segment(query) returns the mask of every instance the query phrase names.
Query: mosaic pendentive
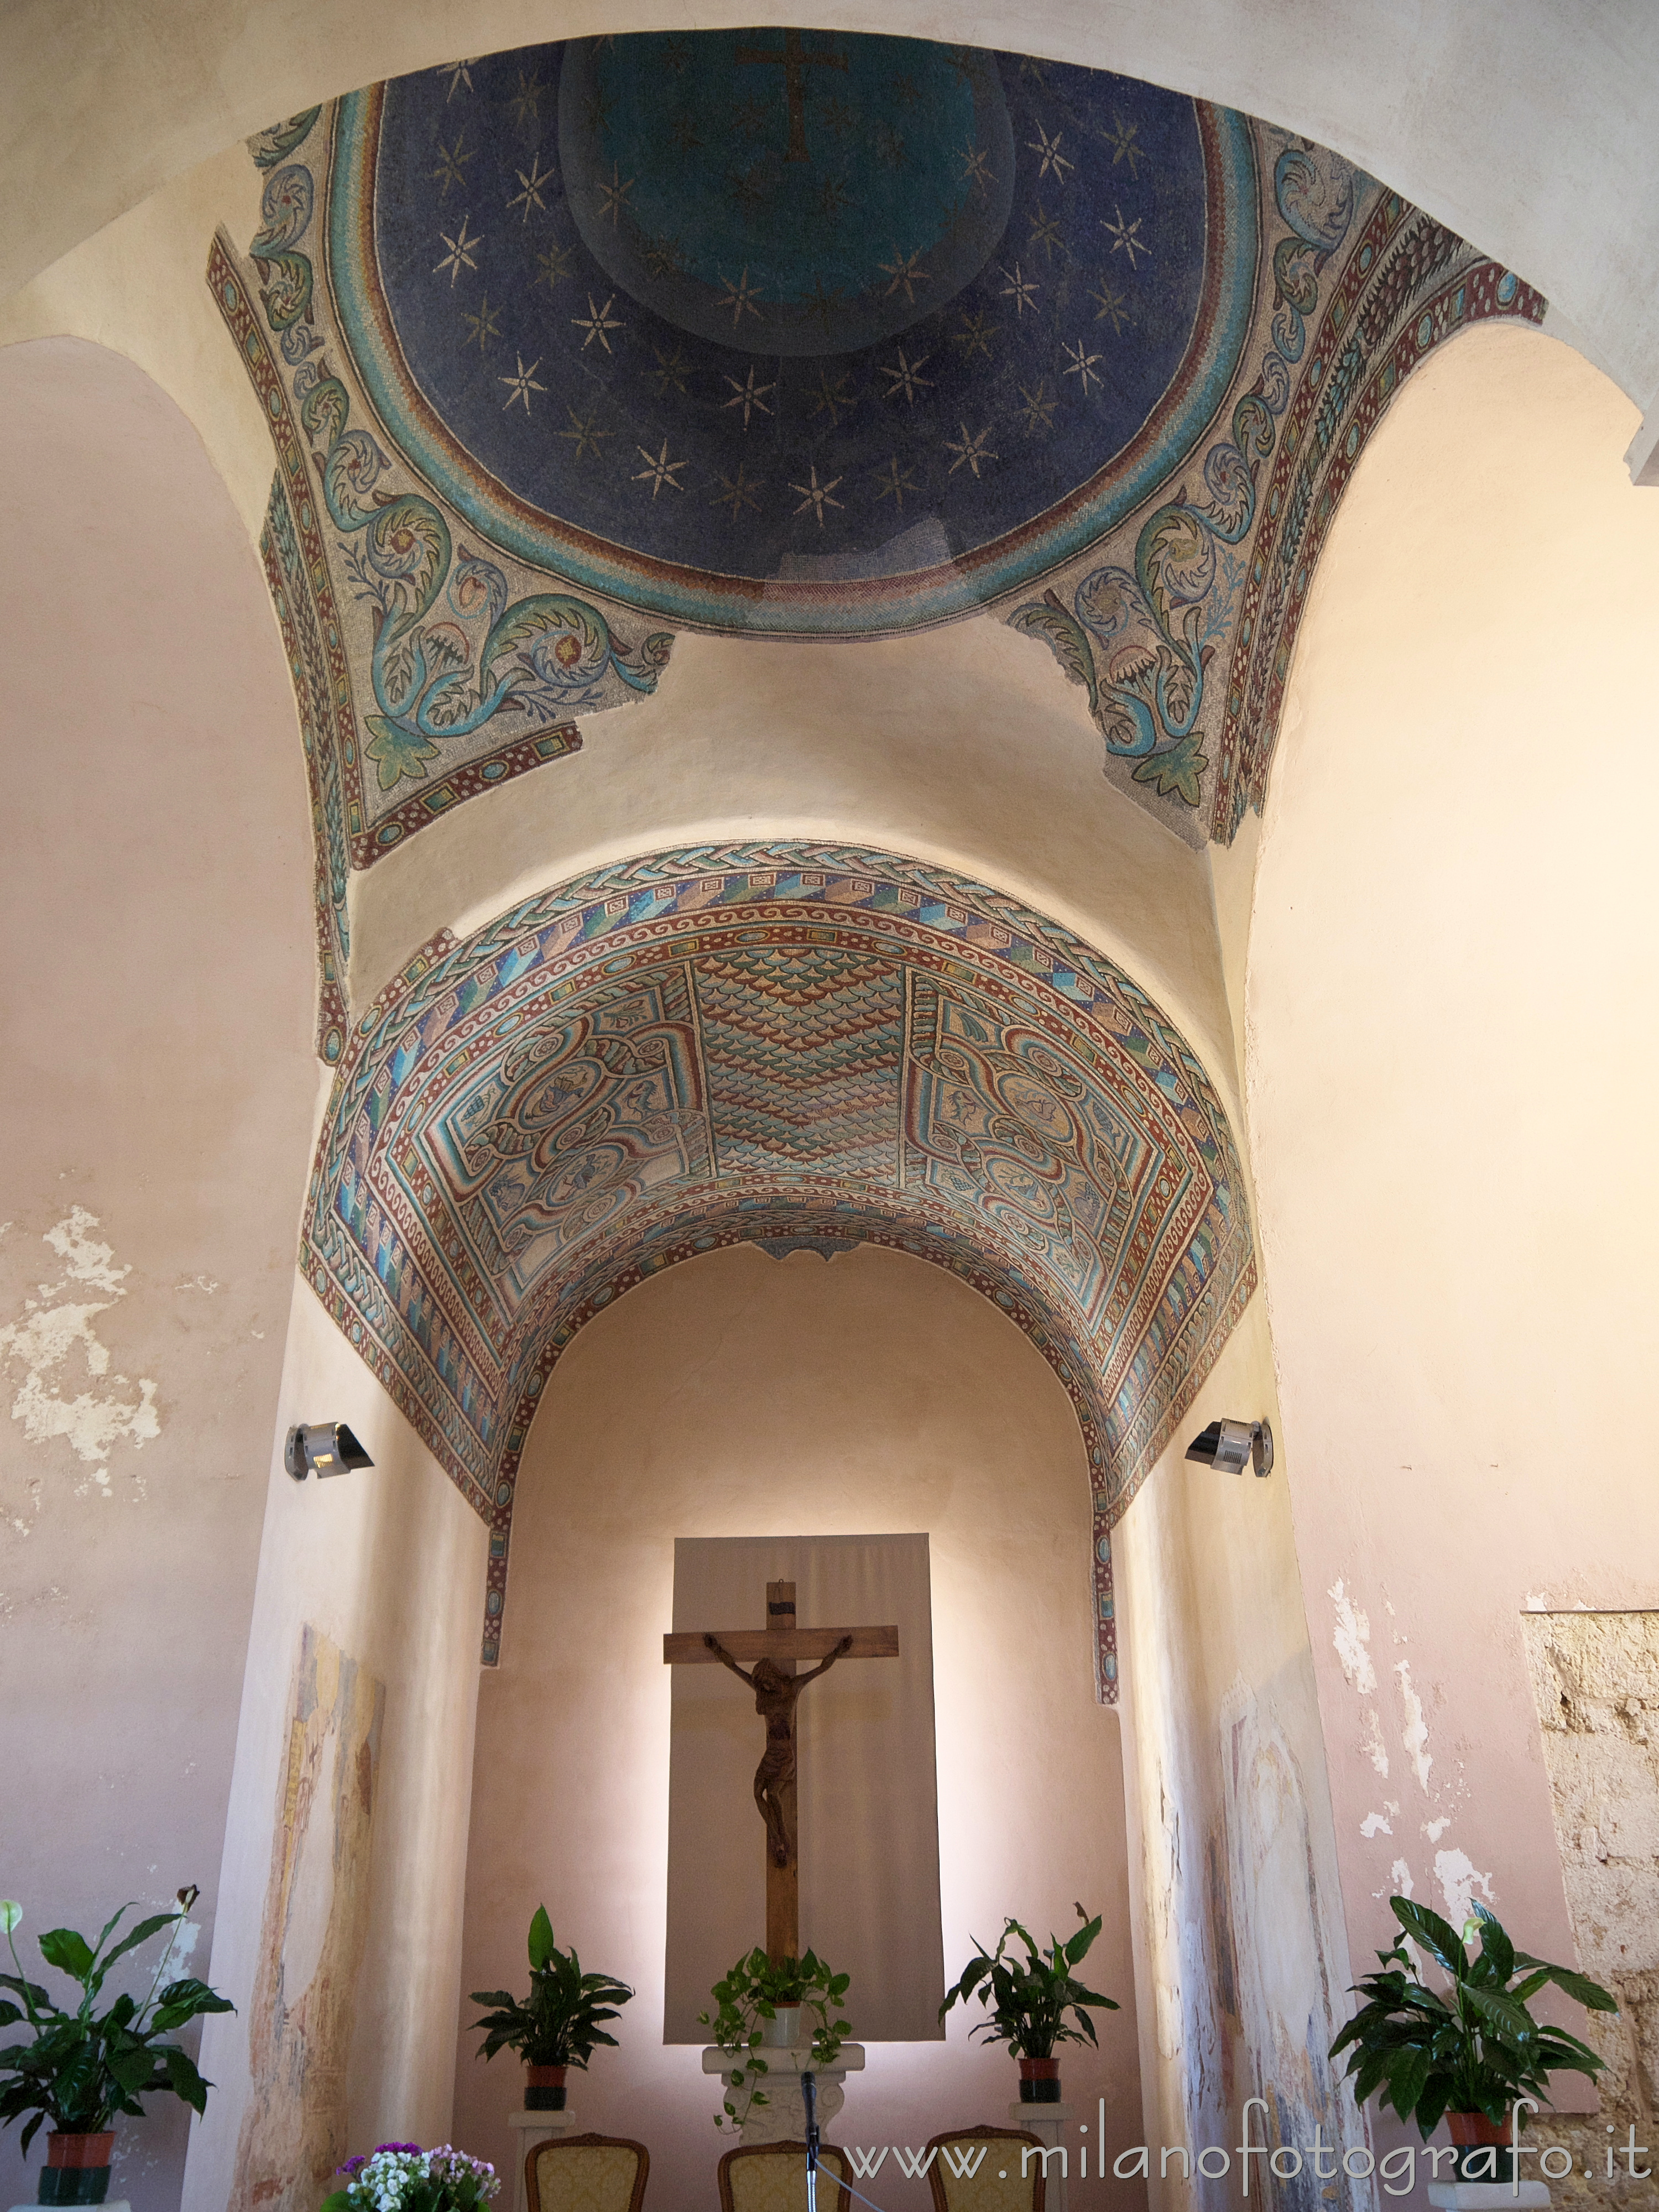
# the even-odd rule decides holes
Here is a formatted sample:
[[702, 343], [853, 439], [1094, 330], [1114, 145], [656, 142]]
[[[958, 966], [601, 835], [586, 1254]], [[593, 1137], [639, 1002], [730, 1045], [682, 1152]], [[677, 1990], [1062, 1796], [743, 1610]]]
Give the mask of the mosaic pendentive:
[[1265, 189], [1263, 280], [1249, 357], [1255, 375], [1231, 402], [1224, 429], [1192, 458], [1191, 477], [1109, 547], [1097, 547], [1006, 617], [1012, 627], [1046, 641], [1070, 679], [1082, 687], [1110, 760], [1176, 809], [1170, 822], [1192, 841], [1231, 843], [1247, 808], [1262, 805], [1294, 641], [1317, 556], [1347, 477], [1388, 403], [1413, 368], [1447, 337], [1494, 316], [1542, 322], [1544, 298], [1441, 225], [1324, 149], [1256, 125]]
[[1115, 1684], [1109, 1532], [1186, 1408], [1255, 1285], [1255, 1259], [1238, 1162], [1224, 1113], [1195, 1054], [1146, 995], [1104, 957], [1013, 900], [943, 870], [872, 851], [791, 843], [699, 847], [617, 866], [525, 902], [461, 945], [444, 936], [425, 950], [356, 1024], [336, 1082], [311, 1188], [301, 1263], [309, 1283], [493, 1531], [485, 1660], [498, 1656], [514, 1482], [528, 1426], [552, 1366], [586, 1321], [660, 1267], [724, 1244], [884, 1243], [951, 1268], [999, 1304], [1044, 1353], [1076, 1406], [1091, 1470], [1101, 1694]]

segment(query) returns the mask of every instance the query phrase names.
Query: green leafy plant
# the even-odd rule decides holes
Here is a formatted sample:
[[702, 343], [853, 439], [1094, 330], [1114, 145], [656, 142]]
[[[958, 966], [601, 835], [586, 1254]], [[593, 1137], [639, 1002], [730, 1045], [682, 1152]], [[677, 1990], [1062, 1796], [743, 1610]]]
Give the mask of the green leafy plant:
[[[1529, 2001], [1551, 1983], [1589, 2010], [1617, 2011], [1616, 1999], [1585, 1976], [1517, 1951], [1495, 1916], [1476, 1902], [1462, 1938], [1442, 1917], [1401, 1895], [1389, 1899], [1400, 1929], [1394, 1948], [1377, 1953], [1380, 1969], [1352, 1987], [1367, 2002], [1330, 2045], [1330, 2057], [1350, 2051], [1346, 2074], [1359, 2105], [1376, 2094], [1404, 2120], [1414, 2120], [1425, 2141], [1445, 2112], [1480, 2113], [1501, 2124], [1517, 2095], [1547, 2099], [1550, 2075], [1575, 2070], [1594, 2080], [1606, 2062], [1568, 2032], [1534, 2020]], [[1406, 1947], [1408, 1937], [1449, 1977], [1444, 1996], [1424, 1984]], [[1472, 1959], [1468, 1946], [1478, 1936], [1480, 1947]]]
[[699, 2023], [709, 2027], [713, 2042], [736, 2062], [726, 2075], [727, 2093], [714, 2125], [742, 2127], [752, 2106], [769, 2101], [757, 2080], [769, 2072], [768, 2062], [758, 2055], [763, 2040], [760, 2022], [775, 2019], [779, 2005], [798, 2005], [812, 2025], [811, 2048], [815, 2065], [828, 2068], [839, 2055], [850, 2023], [844, 2018], [835, 2018], [850, 1985], [850, 1975], [836, 1972], [810, 1948], [799, 1960], [787, 1959], [774, 1966], [764, 1948], [758, 1948], [738, 1960], [711, 1992], [717, 2010], [699, 2014]]
[[[81, 2001], [72, 2012], [58, 2007], [46, 1989], [24, 1977], [12, 1938], [22, 1914], [17, 1903], [0, 1901], [0, 1920], [17, 1973], [0, 1975], [0, 1985], [21, 2001], [0, 2000], [0, 2028], [27, 2021], [33, 2039], [0, 2049], [0, 2126], [30, 2113], [19, 2147], [24, 2154], [44, 2120], [60, 2134], [102, 2134], [116, 2114], [144, 2117], [142, 2097], [164, 2092], [179, 2095], [198, 2113], [204, 2112], [209, 2084], [179, 2045], [165, 2039], [200, 2014], [235, 2009], [202, 1980], [190, 1977], [164, 1982], [185, 1921], [199, 1892], [189, 1887], [178, 1892], [177, 1909], [145, 1918], [111, 1946], [110, 1940], [131, 1905], [125, 1905], [106, 1923], [94, 1945], [70, 1929], [50, 1929], [38, 1939], [46, 1963], [80, 1985]], [[123, 1993], [100, 2014], [94, 2008], [112, 1967], [165, 1929], [172, 1930], [143, 2000]]]
[[[1080, 1904], [1074, 1908], [1085, 1924], [1064, 1942], [1052, 1933], [1045, 1952], [1021, 1923], [1010, 1917], [994, 1954], [981, 1946], [939, 2009], [941, 2021], [953, 2006], [977, 1996], [991, 2014], [973, 2030], [992, 2042], [1004, 2041], [1013, 2057], [1031, 2059], [1053, 2057], [1057, 2043], [1097, 2043], [1089, 2008], [1118, 2009], [1115, 2001], [1086, 1988], [1071, 1972], [1083, 1960], [1102, 1929], [1102, 1916], [1087, 1917]], [[1010, 1943], [1016, 1936], [1025, 1948], [1025, 1960], [1010, 1954]]]
[[583, 1972], [577, 1954], [559, 1951], [545, 1907], [539, 1905], [531, 1923], [527, 1942], [531, 1987], [529, 1999], [521, 2001], [507, 1990], [471, 1992], [471, 2002], [497, 2008], [473, 2026], [487, 2036], [477, 2056], [488, 2060], [503, 2047], [516, 2050], [528, 2065], [586, 2067], [596, 2046], [616, 2047], [616, 2039], [601, 2025], [619, 2017], [617, 2008], [634, 1996], [633, 1990], [606, 1972]]

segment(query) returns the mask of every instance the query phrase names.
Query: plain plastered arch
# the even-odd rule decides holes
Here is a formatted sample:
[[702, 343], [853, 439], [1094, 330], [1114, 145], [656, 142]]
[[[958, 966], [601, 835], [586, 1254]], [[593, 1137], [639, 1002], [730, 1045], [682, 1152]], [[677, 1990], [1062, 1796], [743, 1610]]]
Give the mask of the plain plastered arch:
[[[162, 389], [115, 351], [59, 337], [0, 349], [0, 452], [8, 520], [0, 554], [7, 800], [4, 1031], [8, 1088], [0, 1301], [7, 1352], [0, 1431], [0, 1660], [8, 1686], [0, 1743], [15, 1817], [7, 1820], [7, 1887], [26, 1904], [22, 1945], [45, 1924], [101, 1925], [113, 1887], [159, 1905], [182, 1881], [200, 1884], [198, 1921], [210, 1937], [220, 1899], [218, 1833], [229, 1782], [292, 1268], [293, 1229], [318, 1090], [307, 1035], [314, 974], [303, 894], [307, 836], [290, 689], [256, 557], [192, 424]], [[116, 2186], [176, 2197], [190, 2114], [159, 2112]], [[11, 2130], [0, 2138], [0, 2185], [19, 2198], [35, 2184]]]
[[[1650, 640], [1659, 575], [1659, 514], [1625, 482], [1617, 455], [1631, 410], [1568, 350], [1538, 337], [1483, 331], [1459, 338], [1407, 392], [1358, 471], [1315, 586], [1264, 819], [1249, 962], [1250, 1146], [1296, 1516], [1354, 1956], [1381, 1939], [1389, 1892], [1409, 1884], [1449, 1910], [1462, 1880], [1548, 1956], [1572, 1945], [1520, 1619], [1524, 1611], [1659, 1606], [1653, 1447], [1633, 1414], [1652, 1368], [1653, 1078], [1659, 1063], [1650, 842], [1659, 781]], [[1406, 1804], [1409, 1820], [1365, 1824], [1385, 1795]], [[1368, 1744], [1394, 1762], [1385, 1784]]]

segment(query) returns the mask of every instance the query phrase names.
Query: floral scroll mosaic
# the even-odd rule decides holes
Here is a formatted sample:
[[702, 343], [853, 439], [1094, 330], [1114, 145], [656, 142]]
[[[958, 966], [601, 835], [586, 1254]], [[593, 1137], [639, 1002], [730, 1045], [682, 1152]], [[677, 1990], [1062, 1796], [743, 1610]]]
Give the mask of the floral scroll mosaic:
[[308, 1204], [302, 1264], [313, 1289], [492, 1530], [485, 1661], [498, 1657], [516, 1473], [531, 1419], [556, 1360], [585, 1323], [635, 1284], [673, 1262], [741, 1240], [777, 1249], [877, 1243], [952, 1269], [998, 1304], [1043, 1352], [1078, 1409], [1093, 1486], [1101, 1694], [1116, 1682], [1109, 1532], [1178, 1420], [1255, 1286], [1255, 1259], [1237, 1158], [1224, 1112], [1194, 1052], [1128, 977], [1063, 929], [984, 886], [893, 856], [827, 846], [701, 847], [616, 866], [526, 902], [465, 942], [434, 941], [355, 1026], [331, 1104]]
[[1484, 318], [1542, 319], [1535, 291], [1333, 153], [1246, 117], [1109, 73], [922, 40], [769, 30], [596, 38], [468, 59], [355, 93], [259, 135], [263, 223], [243, 256], [219, 238], [209, 278], [265, 409], [280, 460], [264, 549], [296, 684], [313, 781], [325, 1058], [343, 1049], [348, 878], [472, 796], [578, 748], [575, 716], [627, 703], [656, 687], [677, 629], [860, 640], [990, 611], [1056, 655], [1101, 735], [1109, 775], [1190, 842], [1227, 841], [1263, 793], [1292, 647], [1314, 565], [1346, 480], [1393, 392], [1435, 346]]

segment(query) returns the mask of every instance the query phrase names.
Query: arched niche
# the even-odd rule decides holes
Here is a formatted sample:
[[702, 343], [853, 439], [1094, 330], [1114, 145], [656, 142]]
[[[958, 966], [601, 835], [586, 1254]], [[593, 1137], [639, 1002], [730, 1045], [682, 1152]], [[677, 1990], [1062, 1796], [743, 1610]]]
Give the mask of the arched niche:
[[[1091, 1694], [1087, 1464], [1073, 1411], [1054, 1374], [1025, 1336], [963, 1281], [906, 1253], [866, 1245], [831, 1256], [726, 1247], [661, 1272], [606, 1308], [580, 1335], [551, 1375], [525, 1448], [514, 1534], [513, 1622], [503, 1665], [479, 1677], [461, 1988], [504, 1987], [520, 1973], [526, 1916], [544, 1896], [559, 1938], [637, 1989], [616, 2031], [622, 2045], [572, 2081], [580, 2126], [647, 2136], [665, 2202], [702, 2202], [722, 2145], [708, 2122], [720, 2102], [692, 2045], [664, 2043], [665, 1900], [670, 1866], [670, 1691], [660, 1635], [672, 1623], [676, 1538], [926, 1532], [929, 1543], [943, 1963], [953, 1979], [979, 1934], [1015, 1911], [1042, 1934], [1075, 1928], [1074, 1899], [1105, 1915], [1090, 1981], [1123, 2008], [1098, 2016], [1100, 2049], [1068, 2053], [1066, 2092], [1094, 2124], [1103, 2094], [1113, 2142], [1141, 2134], [1124, 1770], [1127, 1730]], [[868, 2070], [849, 2083], [842, 2142], [921, 2143], [929, 2113], [1001, 2112], [1014, 2091], [1002, 2049], [970, 2041], [959, 2008], [939, 2040], [872, 2045]], [[500, 2165], [513, 2146], [501, 2060], [477, 2064], [471, 2009], [455, 2050], [455, 2136]], [[741, 1850], [761, 1833], [744, 1779], [731, 1819]], [[1103, 2202], [1130, 2212], [1134, 2185], [1108, 2179]], [[863, 1851], [857, 1805], [848, 1808], [849, 1859]]]

